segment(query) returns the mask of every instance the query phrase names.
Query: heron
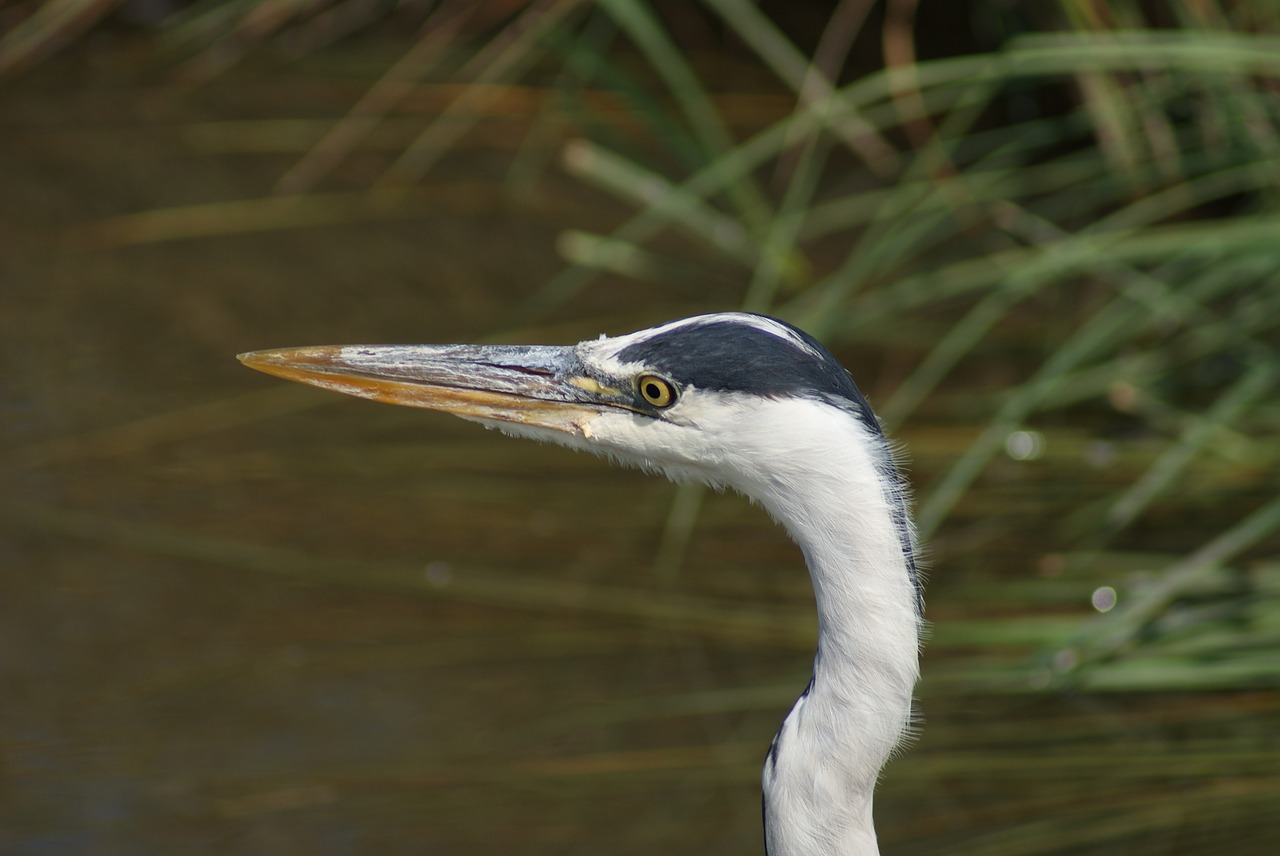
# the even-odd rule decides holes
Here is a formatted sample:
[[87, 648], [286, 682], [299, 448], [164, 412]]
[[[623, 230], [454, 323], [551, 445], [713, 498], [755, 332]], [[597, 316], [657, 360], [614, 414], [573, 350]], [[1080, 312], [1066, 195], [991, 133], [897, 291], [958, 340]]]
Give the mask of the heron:
[[681, 480], [735, 490], [765, 508], [803, 551], [814, 591], [817, 611], [817, 648], [809, 683], [786, 715], [766, 753], [762, 777], [765, 851], [770, 856], [873, 856], [879, 852], [872, 816], [873, 793], [883, 767], [911, 727], [923, 615], [922, 591], [906, 483], [876, 416], [846, 369], [816, 338], [788, 323], [765, 315], [731, 312], [685, 318], [628, 334], [583, 341], [575, 345], [433, 345], [325, 346], [257, 351], [238, 356], [245, 365], [283, 378], [369, 399], [451, 413], [516, 436], [549, 441]]

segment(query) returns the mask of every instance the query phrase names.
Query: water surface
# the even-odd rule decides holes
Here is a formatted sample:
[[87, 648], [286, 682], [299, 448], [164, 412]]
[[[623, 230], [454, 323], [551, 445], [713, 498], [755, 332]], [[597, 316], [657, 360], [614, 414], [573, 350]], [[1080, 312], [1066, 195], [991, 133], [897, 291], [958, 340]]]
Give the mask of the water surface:
[[[656, 290], [619, 282], [590, 289], [547, 322], [512, 330], [512, 307], [560, 268], [553, 246], [561, 228], [615, 222], [625, 213], [550, 171], [536, 194], [516, 202], [503, 186], [512, 153], [501, 139], [467, 148], [432, 178], [415, 215], [281, 228], [226, 228], [226, 234], [152, 241], [154, 225], [115, 218], [141, 211], [265, 196], [291, 154], [255, 151], [230, 123], [280, 115], [334, 115], [364, 83], [247, 69], [186, 94], [85, 68], [68, 58], [0, 93], [0, 164], [2, 419], [0, 558], [0, 849], [7, 853], [760, 853], [759, 764], [772, 733], [810, 673], [811, 597], [799, 554], [761, 512], [733, 496], [706, 495], [681, 566], [655, 568], [675, 490], [667, 483], [561, 450], [516, 442], [445, 417], [327, 396], [245, 372], [233, 359], [242, 350], [296, 344], [473, 340], [494, 334], [561, 342], [733, 304], [733, 291]], [[1040, 534], [1049, 518], [1097, 491], [1066, 452], [1031, 469], [1012, 468], [971, 495], [934, 545], [919, 738], [887, 769], [876, 803], [883, 851], [903, 854], [1270, 853], [1280, 835], [1280, 693], [1031, 693], [1033, 657], [1046, 628], [1085, 618], [1094, 579], [1062, 577]], [[924, 486], [962, 449], [974, 426], [923, 421], [901, 431]], [[875, 353], [846, 354], [872, 399], [892, 379]], [[994, 646], [974, 631], [1015, 616], [1024, 632]], [[993, 689], [970, 677], [993, 665], [1028, 678]], [[359, 162], [336, 181], [361, 186]]]

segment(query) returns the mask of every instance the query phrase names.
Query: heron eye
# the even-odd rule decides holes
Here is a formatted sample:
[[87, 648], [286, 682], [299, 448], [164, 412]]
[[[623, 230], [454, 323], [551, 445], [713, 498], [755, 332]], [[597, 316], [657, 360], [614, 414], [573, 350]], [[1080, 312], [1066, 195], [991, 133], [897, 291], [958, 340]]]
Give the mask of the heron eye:
[[641, 375], [637, 381], [637, 388], [642, 398], [649, 404], [657, 408], [665, 408], [670, 406], [675, 402], [677, 395], [674, 385], [666, 379], [653, 375]]

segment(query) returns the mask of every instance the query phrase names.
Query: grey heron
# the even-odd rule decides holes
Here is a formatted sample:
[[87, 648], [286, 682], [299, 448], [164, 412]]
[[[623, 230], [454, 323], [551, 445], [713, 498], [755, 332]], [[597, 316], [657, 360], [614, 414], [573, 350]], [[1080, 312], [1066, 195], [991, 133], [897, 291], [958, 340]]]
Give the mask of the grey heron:
[[816, 597], [819, 639], [810, 682], [790, 710], [767, 751], [762, 778], [766, 852], [772, 856], [863, 856], [879, 853], [872, 818], [873, 791], [883, 766], [910, 727], [923, 608], [906, 487], [877, 419], [847, 371], [814, 337], [780, 320], [754, 314], [720, 313], [683, 319], [625, 335], [588, 340], [572, 346], [459, 345], [330, 346], [260, 351], [239, 355], [245, 365], [280, 377], [379, 401], [444, 411], [517, 435], [590, 451], [670, 477], [734, 489], [763, 506], [803, 549]]

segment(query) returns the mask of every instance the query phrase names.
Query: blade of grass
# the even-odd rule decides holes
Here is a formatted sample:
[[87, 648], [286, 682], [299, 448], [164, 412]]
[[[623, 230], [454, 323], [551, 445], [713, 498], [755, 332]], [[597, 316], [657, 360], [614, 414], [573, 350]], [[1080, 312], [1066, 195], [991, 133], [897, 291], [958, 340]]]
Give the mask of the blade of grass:
[[[421, 79], [444, 58], [445, 50], [477, 8], [478, 4], [461, 7], [439, 7], [429, 14], [420, 30], [421, 35], [409, 48], [361, 97], [339, 121], [301, 158], [280, 177], [272, 191], [277, 195], [290, 195], [309, 191], [326, 176], [374, 130], [380, 121], [410, 94]], [[441, 21], [436, 18], [447, 10], [450, 14]]]
[[[716, 159], [733, 148], [733, 140], [718, 119], [718, 114], [698, 79], [681, 52], [653, 16], [649, 8], [637, 0], [601, 0], [600, 5], [628, 35], [646, 57], [654, 71], [661, 77], [702, 146], [708, 159]], [[724, 188], [749, 233], [759, 233], [771, 218], [770, 206], [750, 175], [740, 174]]]
[[1166, 568], [1155, 581], [1123, 598], [1118, 607], [1090, 624], [1072, 647], [1073, 655], [1064, 659], [1076, 669], [1111, 656], [1136, 638], [1143, 628], [1188, 587], [1263, 539], [1280, 529], [1280, 496], [1277, 496], [1186, 558]]
[[1210, 442], [1224, 427], [1237, 419], [1261, 397], [1272, 389], [1280, 370], [1273, 364], [1263, 361], [1249, 368], [1239, 380], [1229, 386], [1207, 411], [1192, 420], [1176, 443], [1164, 452], [1151, 467], [1113, 502], [1105, 515], [1114, 532], [1132, 522], [1183, 472], [1195, 456], [1203, 452]]
[[758, 252], [738, 221], [719, 212], [702, 197], [687, 192], [658, 173], [645, 169], [635, 162], [615, 153], [609, 152], [588, 141], [579, 139], [569, 142], [564, 151], [563, 166], [571, 174], [615, 195], [661, 213], [673, 225], [700, 239], [738, 264], [751, 267], [755, 264]]
[[543, 39], [550, 30], [561, 26], [575, 14], [580, 14], [587, 5], [583, 0], [537, 0], [522, 11], [517, 22], [510, 25], [467, 64], [475, 69], [470, 84], [400, 155], [374, 184], [371, 193], [377, 196], [397, 195], [420, 180], [449, 148], [456, 143], [475, 121], [471, 114], [481, 113], [494, 96], [487, 85], [518, 77], [541, 56]]
[[775, 24], [754, 4], [738, 0], [706, 0], [709, 5], [805, 103], [823, 104], [822, 111], [827, 117], [825, 127], [843, 140], [850, 150], [859, 155], [865, 164], [875, 175], [888, 176], [896, 170], [899, 159], [895, 148], [883, 138], [878, 127], [861, 116], [855, 105], [832, 98], [836, 91], [829, 79], [804, 56]]

